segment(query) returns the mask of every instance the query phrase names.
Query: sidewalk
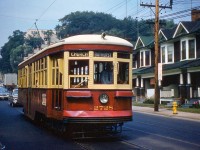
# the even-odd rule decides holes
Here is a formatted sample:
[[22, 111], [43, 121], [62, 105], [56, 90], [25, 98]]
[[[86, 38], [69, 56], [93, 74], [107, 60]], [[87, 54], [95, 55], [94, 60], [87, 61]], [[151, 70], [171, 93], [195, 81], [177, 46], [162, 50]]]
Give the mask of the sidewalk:
[[177, 114], [173, 114], [172, 110], [168, 110], [164, 108], [159, 108], [159, 111], [157, 112], [154, 111], [154, 108], [146, 107], [132, 106], [132, 108], [133, 112], [148, 113], [146, 114], [159, 115], [169, 117], [176, 118], [185, 119], [195, 121], [199, 121], [200, 123], [200, 114], [193, 113], [183, 112], [177, 111]]

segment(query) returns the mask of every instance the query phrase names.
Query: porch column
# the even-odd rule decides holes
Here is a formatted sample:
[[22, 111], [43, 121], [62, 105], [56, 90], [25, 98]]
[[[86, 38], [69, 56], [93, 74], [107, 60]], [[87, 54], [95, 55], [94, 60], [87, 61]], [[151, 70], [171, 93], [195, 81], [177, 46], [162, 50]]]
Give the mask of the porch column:
[[135, 89], [136, 97], [136, 101], [140, 100], [140, 91], [139, 82], [139, 78], [136, 78], [136, 85]]
[[140, 98], [143, 99], [144, 99], [145, 95], [144, 88], [144, 80], [145, 79], [141, 78], [141, 82], [140, 93]]
[[186, 95], [187, 99], [193, 98], [192, 97], [192, 91], [191, 78], [191, 73], [188, 72], [187, 75], [187, 79], [186, 92], [187, 90], [186, 94], [187, 96]]
[[179, 87], [179, 96], [181, 99], [181, 103], [184, 104], [185, 102], [185, 100], [184, 100], [186, 96], [185, 87], [183, 77], [183, 73], [181, 73], [180, 76], [180, 80], [179, 84], [180, 82]]

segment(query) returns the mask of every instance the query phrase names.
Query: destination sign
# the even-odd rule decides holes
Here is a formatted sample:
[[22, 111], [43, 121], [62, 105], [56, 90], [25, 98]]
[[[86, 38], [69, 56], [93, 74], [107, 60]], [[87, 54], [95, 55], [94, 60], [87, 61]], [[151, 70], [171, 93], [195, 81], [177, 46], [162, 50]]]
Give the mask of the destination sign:
[[112, 57], [112, 52], [94, 52], [94, 56], [97, 57]]
[[89, 52], [70, 52], [70, 57], [88, 57], [89, 56]]

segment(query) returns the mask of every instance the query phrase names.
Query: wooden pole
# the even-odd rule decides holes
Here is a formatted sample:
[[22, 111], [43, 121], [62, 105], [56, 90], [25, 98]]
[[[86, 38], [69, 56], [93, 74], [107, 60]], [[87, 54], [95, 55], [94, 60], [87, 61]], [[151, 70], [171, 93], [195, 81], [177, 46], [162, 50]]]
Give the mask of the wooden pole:
[[154, 73], [155, 77], [154, 75], [155, 81], [155, 85], [154, 90], [155, 88], [155, 94], [154, 92], [155, 96], [154, 107], [154, 111], [159, 111], [159, 107], [160, 95], [159, 87], [158, 76], [158, 70], [159, 54], [159, 40], [158, 36], [159, 28], [159, 0], [156, 0], [155, 15], [155, 37], [154, 35], [155, 39], [155, 66], [154, 71], [155, 75]]

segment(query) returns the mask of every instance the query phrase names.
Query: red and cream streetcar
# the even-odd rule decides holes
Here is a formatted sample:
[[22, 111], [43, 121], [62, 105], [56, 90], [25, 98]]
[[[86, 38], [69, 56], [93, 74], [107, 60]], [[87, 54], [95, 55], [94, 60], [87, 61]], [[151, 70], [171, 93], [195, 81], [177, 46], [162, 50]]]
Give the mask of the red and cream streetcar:
[[19, 95], [19, 99], [23, 105], [25, 115], [33, 120], [44, 121], [61, 129], [66, 130], [73, 128], [73, 130], [81, 130], [89, 128], [91, 130], [109, 129], [115, 132], [121, 131], [121, 127], [123, 123], [132, 120], [132, 53], [132, 44], [126, 40], [116, 37], [103, 34], [101, 35], [79, 35], [66, 38], [59, 42], [41, 50], [37, 53], [31, 56], [19, 64], [18, 77]]

